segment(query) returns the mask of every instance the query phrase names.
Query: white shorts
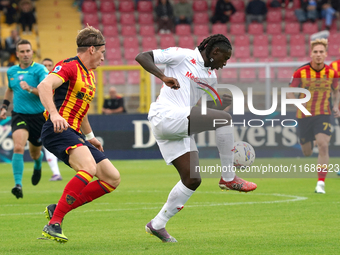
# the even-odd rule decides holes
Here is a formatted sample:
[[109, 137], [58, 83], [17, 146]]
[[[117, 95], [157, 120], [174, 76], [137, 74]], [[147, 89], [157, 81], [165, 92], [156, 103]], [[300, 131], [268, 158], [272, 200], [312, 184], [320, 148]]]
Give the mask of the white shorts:
[[189, 136], [188, 133], [188, 127], [189, 121], [187, 117], [190, 115], [191, 106], [185, 108], [177, 108], [170, 111], [157, 113], [157, 115], [149, 117], [149, 120], [151, 124], [152, 130], [163, 157], [167, 164], [170, 166], [172, 161], [184, 154], [191, 151], [198, 151], [193, 135]]

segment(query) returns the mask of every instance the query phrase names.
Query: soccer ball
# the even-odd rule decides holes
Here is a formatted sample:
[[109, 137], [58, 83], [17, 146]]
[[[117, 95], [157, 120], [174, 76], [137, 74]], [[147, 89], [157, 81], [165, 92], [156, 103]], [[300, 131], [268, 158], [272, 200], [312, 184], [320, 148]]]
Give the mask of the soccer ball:
[[234, 150], [233, 148], [234, 156], [234, 166], [238, 167], [245, 166], [249, 166], [253, 164], [255, 160], [255, 151], [253, 147], [248, 143], [243, 141], [238, 141], [234, 143]]

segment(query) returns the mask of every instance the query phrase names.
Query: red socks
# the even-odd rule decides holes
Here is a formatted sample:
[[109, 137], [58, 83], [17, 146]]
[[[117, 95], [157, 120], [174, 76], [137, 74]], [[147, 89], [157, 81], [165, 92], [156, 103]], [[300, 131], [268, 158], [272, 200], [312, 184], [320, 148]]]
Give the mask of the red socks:
[[71, 210], [72, 210], [72, 206], [77, 200], [81, 191], [86, 187], [88, 183], [92, 180], [93, 176], [86, 172], [82, 170], [81, 170], [77, 172], [77, 173], [68, 183], [65, 188], [63, 193], [53, 214], [53, 216], [49, 223], [50, 224], [61, 223], [62, 220], [65, 215]]
[[66, 186], [62, 195], [55, 210], [52, 218], [49, 224], [60, 223], [66, 214], [71, 210], [102, 196], [115, 190], [116, 188], [105, 182], [97, 180], [89, 183], [92, 179], [94, 177], [81, 169], [69, 182]]
[[72, 210], [84, 204], [92, 201], [102, 196], [115, 190], [115, 187], [114, 187], [107, 183], [103, 181], [102, 181], [97, 180], [90, 183], [83, 189], [79, 195], [78, 199], [76, 201], [72, 206]]
[[318, 181], [323, 181], [324, 183], [327, 173], [327, 168], [325, 169], [322, 168], [322, 170], [321, 168], [319, 172], [318, 170]]

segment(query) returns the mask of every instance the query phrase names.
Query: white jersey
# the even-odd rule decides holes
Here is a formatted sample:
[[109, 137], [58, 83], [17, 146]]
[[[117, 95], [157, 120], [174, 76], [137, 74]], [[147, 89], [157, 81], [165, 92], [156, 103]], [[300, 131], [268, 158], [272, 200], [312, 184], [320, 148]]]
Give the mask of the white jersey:
[[[154, 62], [156, 64], [164, 64], [166, 65], [164, 73], [167, 77], [172, 77], [177, 79], [180, 85], [179, 89], [175, 90], [163, 84], [159, 96], [155, 102], [150, 105], [149, 118], [165, 111], [177, 108], [183, 108], [192, 107], [196, 105], [198, 101], [207, 90], [215, 98], [217, 98], [215, 87], [217, 83], [217, 79], [215, 71], [214, 71], [209, 68], [204, 66], [204, 61], [198, 49], [193, 50], [174, 47], [163, 50], [153, 50]], [[207, 100], [212, 100], [211, 95], [207, 96]]]

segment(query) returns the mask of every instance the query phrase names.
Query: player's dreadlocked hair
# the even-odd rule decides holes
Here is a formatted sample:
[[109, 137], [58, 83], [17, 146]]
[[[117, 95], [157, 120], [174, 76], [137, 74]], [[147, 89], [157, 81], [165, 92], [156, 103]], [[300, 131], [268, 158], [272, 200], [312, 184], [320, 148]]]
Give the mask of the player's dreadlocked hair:
[[232, 50], [232, 47], [230, 42], [228, 39], [228, 38], [221, 34], [216, 34], [206, 38], [202, 41], [198, 47], [199, 51], [202, 52], [205, 48], [206, 50], [206, 55], [208, 59], [213, 48], [216, 47], [223, 48], [227, 50]]

